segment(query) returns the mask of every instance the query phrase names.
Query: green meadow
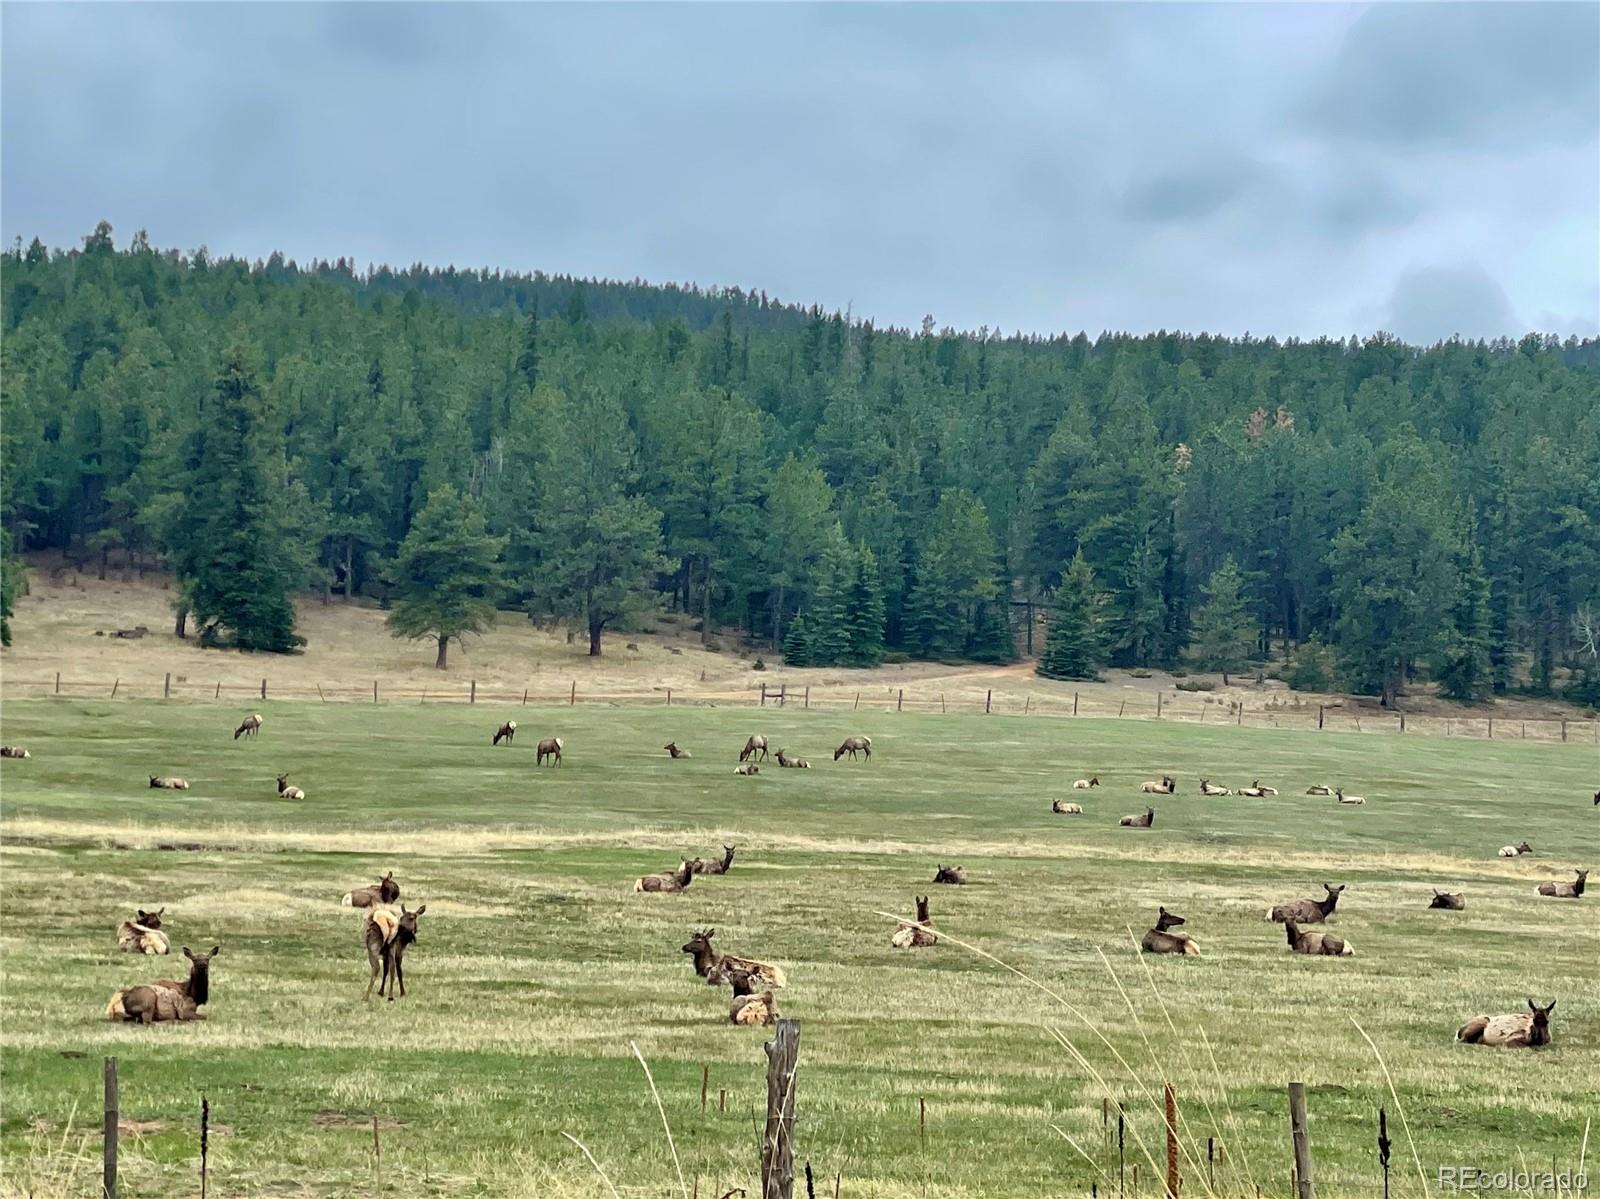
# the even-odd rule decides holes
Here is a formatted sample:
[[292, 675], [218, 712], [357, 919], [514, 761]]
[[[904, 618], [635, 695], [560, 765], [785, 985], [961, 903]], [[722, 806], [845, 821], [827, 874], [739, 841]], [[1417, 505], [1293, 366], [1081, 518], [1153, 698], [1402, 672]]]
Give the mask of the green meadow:
[[[797, 1155], [843, 1197], [1084, 1195], [1117, 1187], [1117, 1154], [1104, 1138], [1103, 1099], [1121, 1100], [1128, 1115], [1124, 1183], [1154, 1196], [1163, 1080], [1177, 1087], [1188, 1195], [1284, 1195], [1290, 1178], [1286, 1083], [1306, 1082], [1320, 1195], [1379, 1195], [1377, 1108], [1389, 1109], [1395, 1194], [1432, 1192], [1436, 1167], [1573, 1168], [1600, 1155], [1590, 1118], [1600, 1112], [1600, 892], [1572, 902], [1538, 898], [1535, 885], [1600, 863], [1600, 752], [1595, 747], [1090, 720], [698, 708], [264, 704], [261, 737], [234, 741], [230, 704], [7, 701], [3, 739], [32, 751], [1, 773], [0, 1192], [84, 1196], [98, 1186], [101, 1059], [120, 1058], [124, 1195], [198, 1194], [198, 1106], [212, 1105], [210, 1195], [674, 1195], [756, 1191], [765, 1031], [729, 1025], [727, 993], [699, 981], [680, 947], [694, 928], [715, 927], [718, 948], [783, 964], [782, 1013], [802, 1022]], [[393, 869], [408, 906], [426, 903], [401, 1002], [368, 1001], [359, 916], [339, 896]], [[112, 990], [185, 970], [178, 948], [219, 946], [204, 1023], [136, 1027], [104, 1020]], [[1330, 927], [1356, 947], [1351, 959], [1298, 957], [1263, 913], [1273, 901], [1321, 894], [1323, 880], [1349, 885]], [[1468, 1016], [1520, 1010], [1556, 998], [1553, 1045], [1536, 1053], [1454, 1044]], [[633, 894], [634, 877], [736, 844], [733, 870], [675, 895]], [[116, 926], [137, 909], [163, 906], [174, 956], [143, 959], [117, 952]], [[1187, 918], [1200, 958], [1151, 957], [1135, 949], [1161, 903]], [[814, 765], [735, 778], [735, 751], [755, 731]], [[930, 895], [938, 946], [898, 952], [888, 940], [917, 895]], [[1156, 797], [1153, 829], [1119, 829], [1117, 818], [1143, 809], [1142, 779], [1176, 775], [1181, 793]], [[1231, 787], [1259, 778], [1282, 793], [1271, 799], [1200, 798], [1200, 776]], [[874, 738], [872, 761], [831, 761], [831, 748], [854, 731]], [[539, 737], [566, 740], [560, 769], [533, 767]], [[1315, 782], [1366, 796], [1361, 808], [1303, 794]], [[1428, 911], [1432, 888], [1466, 892], [1465, 912]], [[967, 887], [932, 887], [939, 862], [965, 865]], [[490, 748], [490, 734], [509, 715], [520, 723], [515, 747]], [[151, 773], [188, 777], [189, 792], [149, 790]], [[307, 799], [278, 800], [273, 777], [285, 770]], [[1526, 839], [1534, 855], [1502, 861], [1498, 847]], [[1082, 802], [1083, 816], [1052, 815], [1055, 798]], [[674, 762], [660, 748], [674, 738], [695, 756]], [[1072, 792], [1071, 779], [1092, 774], [1105, 786]], [[670, 1136], [634, 1048], [650, 1067]]]

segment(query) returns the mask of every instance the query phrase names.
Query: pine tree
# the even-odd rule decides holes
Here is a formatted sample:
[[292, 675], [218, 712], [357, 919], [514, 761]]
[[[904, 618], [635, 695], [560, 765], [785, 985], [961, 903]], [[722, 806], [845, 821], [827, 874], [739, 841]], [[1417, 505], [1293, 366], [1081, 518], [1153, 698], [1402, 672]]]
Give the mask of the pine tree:
[[885, 653], [885, 602], [875, 554], [866, 545], [856, 547], [854, 569], [847, 614], [849, 651], [847, 657], [848, 664], [861, 667], [872, 667], [881, 664]]
[[436, 668], [446, 669], [448, 642], [470, 633], [481, 632], [493, 623], [499, 583], [497, 561], [505, 540], [487, 534], [484, 515], [475, 502], [447, 485], [432, 491], [401, 545], [392, 572], [400, 596], [386, 620], [393, 636], [416, 640], [427, 639], [437, 642]]
[[1194, 617], [1193, 628], [1194, 661], [1201, 670], [1222, 672], [1224, 686], [1228, 686], [1228, 674], [1244, 670], [1256, 651], [1258, 628], [1247, 607], [1244, 591], [1245, 580], [1232, 558], [1228, 556], [1203, 588], [1206, 601]]
[[807, 614], [806, 642], [811, 665], [826, 666], [840, 665], [850, 661], [852, 648], [851, 627], [851, 609], [855, 579], [855, 554], [836, 526], [822, 560], [815, 598]]
[[14, 610], [14, 600], [25, 579], [25, 567], [21, 559], [12, 553], [10, 532], [0, 528], [0, 645], [10, 646], [12, 642], [11, 618]]
[[536, 297], [532, 303], [528, 317], [524, 327], [523, 339], [516, 364], [516, 368], [523, 378], [530, 390], [538, 386], [540, 358], [540, 322], [538, 301]]
[[1106, 641], [1104, 608], [1105, 598], [1097, 588], [1093, 572], [1081, 552], [1074, 557], [1057, 590], [1044, 653], [1036, 667], [1036, 674], [1051, 679], [1094, 679], [1104, 662]]
[[804, 613], [799, 613], [791, 623], [783, 645], [784, 664], [795, 667], [805, 667], [813, 664], [810, 652], [807, 618]]
[[1462, 702], [1475, 702], [1488, 698], [1493, 692], [1493, 669], [1490, 657], [1490, 646], [1492, 627], [1489, 585], [1478, 549], [1473, 544], [1462, 557], [1458, 567], [1459, 582], [1451, 607], [1451, 625], [1435, 666], [1434, 674], [1445, 697]]

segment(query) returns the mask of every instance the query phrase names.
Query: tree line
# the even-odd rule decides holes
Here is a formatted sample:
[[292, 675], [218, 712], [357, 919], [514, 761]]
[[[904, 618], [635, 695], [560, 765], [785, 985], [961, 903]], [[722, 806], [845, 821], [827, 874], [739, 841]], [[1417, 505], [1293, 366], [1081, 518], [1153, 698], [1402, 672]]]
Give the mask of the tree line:
[[179, 580], [179, 631], [253, 650], [294, 648], [294, 593], [308, 589], [390, 603], [395, 632], [450, 643], [510, 607], [581, 630], [599, 654], [606, 630], [635, 626], [663, 607], [780, 647], [792, 663], [870, 665], [889, 657], [1012, 660], [1027, 603], [1050, 614], [1040, 673], [1083, 678], [1106, 666], [1191, 665], [1234, 672], [1275, 657], [1291, 682], [1395, 696], [1419, 677], [1466, 701], [1517, 687], [1600, 702], [1592, 636], [1600, 579], [1600, 341], [1542, 337], [1410, 347], [1387, 335], [1305, 341], [1167, 333], [1052, 336], [888, 328], [749, 292], [484, 272], [242, 260], [153, 248], [142, 233], [120, 250], [104, 222], [71, 251], [17, 243], [0, 262], [0, 363], [4, 384], [0, 501], [5, 555], [55, 547], [87, 563], [165, 564]]

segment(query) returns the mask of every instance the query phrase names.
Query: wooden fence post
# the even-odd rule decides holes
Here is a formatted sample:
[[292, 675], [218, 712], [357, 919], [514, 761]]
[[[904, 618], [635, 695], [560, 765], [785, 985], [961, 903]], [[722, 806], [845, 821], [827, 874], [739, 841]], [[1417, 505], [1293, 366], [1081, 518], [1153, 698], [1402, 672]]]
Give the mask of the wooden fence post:
[[853, 704], [853, 710], [858, 709], [859, 705], [859, 692], [856, 692]]
[[1174, 1087], [1168, 1081], [1165, 1085], [1164, 1100], [1166, 1131], [1166, 1187], [1167, 1199], [1178, 1199], [1179, 1189], [1178, 1144], [1176, 1125], [1176, 1109]]
[[470, 680], [469, 704], [475, 704], [476, 686], [475, 679]]
[[[170, 698], [171, 678], [171, 672], [166, 672], [164, 682], [164, 698]], [[58, 677], [58, 692], [59, 690], [59, 674]]]
[[1245, 705], [1244, 705], [1243, 701], [1240, 701], [1237, 708], [1237, 714], [1236, 725], [1242, 726], [1242, 719]]
[[765, 681], [763, 681], [760, 686], [760, 703], [764, 708], [766, 701], [766, 691], [767, 687]]
[[320, 683], [314, 683], [316, 688], [321, 702], [325, 703], [327, 702], [324, 694], [320, 686]]
[[1074, 716], [1078, 715], [1079, 694], [1075, 690], [1074, 694], [1073, 705], [1073, 714]]
[[1156, 718], [1161, 719], [1162, 711], [1163, 698], [1162, 693], [1157, 691]]
[[1493, 718], [1491, 715], [1488, 719], [1488, 730], [1487, 735], [1488, 739], [1492, 740], [1494, 735], [1493, 730]]
[[375, 704], [379, 703], [379, 689], [378, 682], [375, 678], [373, 681], [373, 701]]
[[120, 684], [120, 676], [114, 682], [111, 698], [115, 698]]
[[794, 1179], [793, 1140], [795, 1101], [795, 1082], [799, 1045], [800, 1027], [797, 1020], [779, 1019], [773, 1041], [764, 1044], [768, 1059], [767, 1082], [768, 1086], [766, 1123], [761, 1156], [762, 1199], [791, 1199]]
[[[57, 671], [55, 677], [55, 693], [60, 695], [61, 685], [61, 676], [59, 671]], [[170, 680], [170, 673], [168, 677]]]
[[525, 687], [523, 696], [522, 701], [522, 706], [526, 706], [527, 702], [528, 694], [528, 688]]
[[1024, 716], [1028, 715], [1031, 709], [1031, 693], [1028, 693], [1025, 697], [1025, 707]]
[[898, 690], [897, 705], [897, 713], [903, 709], [903, 688]]
[[108, 1056], [104, 1061], [104, 1134], [102, 1199], [116, 1199], [118, 1183], [118, 1140], [119, 1126], [118, 1103], [118, 1058]]
[[1315, 1194], [1308, 1126], [1305, 1087], [1302, 1082], [1290, 1082], [1288, 1087], [1289, 1107], [1297, 1193], [1297, 1199], [1315, 1199]]
[[1126, 701], [1124, 698], [1119, 707], [1118, 717], [1121, 718], [1125, 711]]
[[666, 691], [666, 702], [667, 706], [671, 706], [671, 698], [672, 694], [670, 686]]
[[267, 679], [263, 677], [261, 684], [261, 697], [264, 701], [267, 697]]
[[216, 685], [214, 695], [214, 699], [220, 699], [220, 678]]
[[1378, 1140], [1379, 1162], [1384, 1176], [1384, 1199], [1389, 1199], [1389, 1163], [1391, 1143], [1387, 1135], [1386, 1111], [1380, 1106]]
[[1318, 729], [1321, 730], [1324, 726], [1324, 705], [1319, 703], [1318, 710]]
[[201, 1160], [200, 1165], [201, 1193], [202, 1199], [206, 1199], [208, 1187], [208, 1146], [209, 1124], [209, 1104], [207, 1099], [203, 1094], [201, 1109], [201, 1127], [200, 1144]]
[[989, 689], [986, 693], [985, 713], [990, 715], [992, 703], [992, 689]]
[[778, 700], [778, 706], [781, 708], [786, 705], [786, 682], [780, 684], [780, 690]]
[[702, 1112], [706, 1110], [709, 1075], [709, 1064], [703, 1064], [701, 1099]]
[[1565, 743], [1568, 739], [1568, 721], [1564, 717], [1561, 721], [1561, 740]]
[[575, 706], [576, 686], [575, 680], [572, 680], [569, 702], [569, 706]]

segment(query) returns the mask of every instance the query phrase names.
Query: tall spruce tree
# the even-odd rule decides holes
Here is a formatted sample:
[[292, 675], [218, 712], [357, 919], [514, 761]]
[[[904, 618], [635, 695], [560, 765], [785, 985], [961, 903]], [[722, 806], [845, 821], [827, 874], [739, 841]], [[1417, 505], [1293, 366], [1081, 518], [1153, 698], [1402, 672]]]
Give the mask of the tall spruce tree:
[[13, 615], [15, 598], [25, 581], [25, 566], [20, 557], [13, 554], [10, 532], [0, 528], [0, 645], [8, 646], [12, 644], [11, 620]]
[[866, 545], [856, 547], [847, 615], [849, 649], [847, 661], [850, 666], [871, 667], [881, 664], [885, 654], [885, 602], [875, 554]]
[[1445, 697], [1461, 702], [1478, 702], [1490, 698], [1494, 691], [1494, 671], [1491, 659], [1492, 619], [1489, 585], [1477, 547], [1470, 545], [1459, 557], [1457, 569], [1459, 582], [1450, 604], [1450, 621], [1433, 672]]
[[1036, 666], [1036, 673], [1042, 677], [1061, 680], [1094, 679], [1104, 664], [1106, 651], [1105, 597], [1098, 587], [1091, 568], [1080, 551], [1064, 573], [1056, 594], [1043, 655]]
[[386, 621], [393, 636], [437, 643], [436, 669], [446, 670], [449, 643], [492, 626], [499, 587], [498, 559], [505, 541], [487, 533], [484, 514], [474, 501], [447, 485], [432, 491], [400, 547], [391, 575], [400, 595]]
[[1244, 670], [1257, 650], [1258, 626], [1249, 611], [1244, 593], [1245, 578], [1229, 556], [1213, 574], [1203, 590], [1205, 602], [1194, 617], [1192, 634], [1194, 662], [1200, 669], [1221, 672], [1226, 687], [1229, 674]]

